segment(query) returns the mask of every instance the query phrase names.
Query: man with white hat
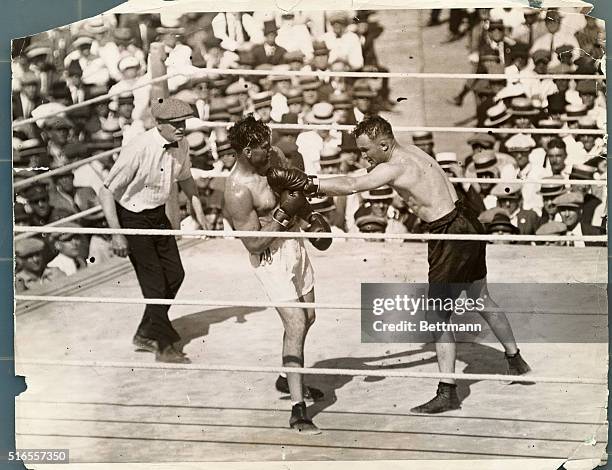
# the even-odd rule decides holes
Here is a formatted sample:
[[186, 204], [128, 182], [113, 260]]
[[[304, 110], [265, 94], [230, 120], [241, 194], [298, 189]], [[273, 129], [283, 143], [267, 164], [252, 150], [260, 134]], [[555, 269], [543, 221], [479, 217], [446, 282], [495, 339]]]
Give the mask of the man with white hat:
[[[133, 56], [125, 55], [119, 61], [117, 65], [118, 70], [121, 74], [121, 80], [109, 88], [109, 94], [122, 93], [133, 95], [134, 105], [132, 116], [132, 120], [142, 120], [149, 103], [150, 86], [137, 87], [147, 81], [147, 77], [143, 75], [141, 65], [137, 57]], [[110, 111], [116, 111], [118, 104], [119, 96], [115, 96], [109, 105]]]
[[[539, 165], [531, 161], [529, 157], [536, 145], [535, 141], [529, 134], [515, 134], [506, 141], [505, 145], [508, 152], [517, 163], [509, 169], [503, 168], [501, 174], [512, 178], [516, 178], [524, 180], [539, 179], [548, 175], [548, 173], [543, 165]], [[522, 190], [523, 208], [533, 210], [539, 214], [541, 214], [543, 203], [542, 199], [538, 192], [539, 188], [539, 184], [530, 183], [522, 185]]]
[[[304, 159], [305, 172], [319, 173], [320, 169], [320, 155], [324, 148], [331, 147], [340, 147], [341, 143], [341, 134], [328, 130], [323, 129], [300, 132], [296, 140], [296, 144], [300, 153]], [[329, 103], [323, 102], [314, 104], [311, 111], [306, 116], [306, 122], [309, 124], [324, 125], [331, 125], [334, 121], [334, 107]]]
[[77, 61], [81, 67], [82, 73], [82, 80], [85, 85], [106, 85], [110, 78], [110, 74], [103, 59], [92, 52], [92, 46], [95, 40], [92, 35], [85, 33], [78, 33], [73, 39], [72, 46], [74, 50], [64, 58], [64, 64], [67, 68], [72, 61]]
[[353, 32], [347, 29], [349, 22], [349, 16], [347, 12], [341, 11], [330, 13], [329, 20], [332, 30], [324, 34], [321, 38], [326, 44], [329, 49], [329, 63], [333, 63], [336, 59], [341, 59], [347, 62], [353, 71], [363, 68], [364, 62], [361, 44], [359, 37]]

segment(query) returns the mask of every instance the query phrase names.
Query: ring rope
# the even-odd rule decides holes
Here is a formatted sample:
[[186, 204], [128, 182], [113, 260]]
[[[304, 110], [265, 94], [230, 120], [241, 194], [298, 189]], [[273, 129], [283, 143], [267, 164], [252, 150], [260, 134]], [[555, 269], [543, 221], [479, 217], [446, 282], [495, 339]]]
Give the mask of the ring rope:
[[[419, 132], [423, 131], [436, 132], [461, 133], [492, 133], [515, 134], [523, 133], [528, 134], [566, 134], [595, 135], [606, 135], [607, 131], [603, 129], [582, 129], [578, 128], [574, 129], [518, 128], [475, 127], [460, 127], [454, 126], [450, 127], [440, 126], [393, 126], [393, 132]], [[266, 124], [272, 129], [293, 129], [298, 130], [302, 129], [325, 130], [339, 130], [352, 131], [355, 125], [329, 124], [282, 124], [273, 122]], [[199, 127], [192, 130], [200, 130], [212, 127], [231, 127], [235, 122], [209, 121], [203, 121]]]
[[[66, 173], [76, 168], [112, 155], [120, 151], [122, 147], [118, 147], [111, 149], [89, 157], [70, 163], [58, 168], [30, 177], [14, 183], [13, 187], [15, 190], [30, 186], [38, 181], [46, 179], [56, 175]], [[14, 172], [18, 174], [18, 170]]]
[[[421, 78], [458, 79], [526, 79], [520, 75], [490, 74], [458, 73], [449, 74], [445, 73], [413, 72], [402, 73], [398, 72], [363, 72], [301, 71], [257, 70], [217, 68], [202, 68], [191, 74], [181, 73], [166, 74], [156, 78], [147, 80], [130, 89], [114, 93], [108, 93], [67, 107], [61, 112], [68, 113], [77, 109], [127, 93], [132, 93], [137, 89], [178, 76], [193, 78], [200, 78], [212, 74], [245, 75], [266, 76], [271, 75], [294, 76], [337, 77], [401, 78]], [[606, 79], [605, 75], [581, 75], [559, 74], [544, 74], [531, 78], [536, 80], [548, 78], [552, 79], [597, 80], [601, 81]], [[13, 129], [33, 123], [37, 120], [53, 116], [57, 113], [50, 113], [38, 117], [12, 122]]]
[[343, 375], [361, 377], [371, 376], [376, 377], [471, 380], [476, 381], [501, 381], [555, 383], [592, 385], [603, 385], [607, 384], [606, 378], [586, 377], [521, 376], [513, 375], [489, 374], [454, 373], [424, 372], [371, 369], [359, 369], [295, 367], [236, 366], [232, 365], [190, 364], [177, 364], [157, 362], [153, 363], [136, 362], [90, 361], [62, 361], [29, 359], [16, 360], [17, 368], [26, 365], [39, 366], [101, 368], [128, 369], [183, 370], [200, 371], [237, 372], [262, 373], [296, 373], [312, 375]]
[[497, 241], [570, 241], [607, 242], [607, 235], [492, 235], [469, 234], [395, 233], [332, 233], [252, 231], [196, 230], [148, 229], [120, 228], [122, 229], [106, 228], [71, 227], [28, 226], [15, 226], [13, 231], [23, 233], [68, 233], [110, 235], [116, 234], [129, 235], [155, 235], [201, 237], [244, 238], [272, 237], [279, 238], [323, 238], [389, 240], [390, 239], [424, 241], [428, 240]]
[[[72, 222], [97, 213], [102, 211], [102, 206], [98, 205], [80, 212], [57, 220], [48, 224], [44, 225], [45, 227], [60, 226], [65, 223]], [[14, 241], [18, 241], [27, 238], [29, 238], [35, 235], [34, 233], [22, 233], [14, 237]]]
[[[82, 296], [68, 296], [34, 295], [16, 294], [15, 301], [34, 302], [83, 303], [112, 304], [168, 305], [222, 307], [246, 307], [269, 308], [292, 308], [326, 310], [355, 310], [359, 311], [365, 306], [355, 303], [296, 302], [259, 301], [253, 300], [246, 301], [234, 300], [169, 299], [157, 298], [96, 297]], [[550, 310], [524, 309], [512, 309], [504, 307], [489, 307], [483, 310], [479, 310], [475, 313], [495, 313], [541, 315], [570, 315], [607, 316], [607, 312], [568, 312], [564, 310], [554, 311]]]

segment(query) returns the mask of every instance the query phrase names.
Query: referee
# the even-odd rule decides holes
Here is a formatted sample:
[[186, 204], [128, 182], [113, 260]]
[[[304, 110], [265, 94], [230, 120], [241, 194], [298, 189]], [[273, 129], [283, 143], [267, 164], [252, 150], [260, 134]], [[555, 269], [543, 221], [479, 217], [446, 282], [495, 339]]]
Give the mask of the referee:
[[[191, 203], [196, 219], [204, 229], [208, 227], [191, 173], [188, 144], [185, 135], [185, 121], [194, 113], [186, 102], [171, 98], [162, 98], [152, 105], [151, 111], [156, 123], [155, 127], [132, 139], [122, 150], [104, 183], [99, 196], [104, 213], [110, 228], [159, 229], [170, 229], [171, 225], [165, 213], [165, 205], [169, 198], [172, 186], [176, 181]], [[143, 235], [126, 236], [116, 233], [112, 238], [113, 253], [123, 257], [129, 255], [144, 297], [174, 299], [184, 279], [184, 272], [175, 236]], [[182, 352], [176, 349], [173, 344], [181, 339], [168, 318], [169, 305], [147, 305], [133, 340], [137, 349], [155, 353], [157, 362], [187, 363], [191, 362]]]

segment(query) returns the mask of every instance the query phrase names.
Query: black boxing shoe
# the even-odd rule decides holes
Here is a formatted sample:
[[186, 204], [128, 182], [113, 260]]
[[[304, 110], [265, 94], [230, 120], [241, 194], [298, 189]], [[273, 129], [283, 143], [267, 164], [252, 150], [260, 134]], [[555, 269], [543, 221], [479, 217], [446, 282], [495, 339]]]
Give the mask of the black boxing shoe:
[[158, 353], [160, 350], [159, 342], [158, 341], [141, 335], [137, 333], [133, 336], [132, 344], [136, 347], [135, 351], [140, 352], [147, 352]]
[[[506, 375], [527, 375], [531, 372], [531, 368], [521, 356], [519, 350], [517, 350], [516, 354], [512, 355], [505, 354], [505, 358], [507, 362], [507, 366]], [[514, 381], [510, 380], [503, 383], [508, 384], [535, 384], [527, 380], [523, 381]]]
[[415, 407], [410, 410], [412, 413], [425, 414], [435, 414], [458, 409], [461, 408], [456, 388], [456, 384], [451, 384], [439, 382], [436, 395], [433, 399], [422, 405]]
[[[314, 387], [304, 386], [303, 391], [303, 395], [305, 399], [310, 400], [317, 401], [323, 399], [324, 393], [320, 390]], [[275, 383], [275, 387], [278, 392], [285, 394], [290, 394], [287, 378], [279, 375]]]
[[321, 431], [307, 415], [306, 404], [301, 402], [293, 405], [289, 424], [290, 428], [302, 434], [315, 435], [321, 434]]

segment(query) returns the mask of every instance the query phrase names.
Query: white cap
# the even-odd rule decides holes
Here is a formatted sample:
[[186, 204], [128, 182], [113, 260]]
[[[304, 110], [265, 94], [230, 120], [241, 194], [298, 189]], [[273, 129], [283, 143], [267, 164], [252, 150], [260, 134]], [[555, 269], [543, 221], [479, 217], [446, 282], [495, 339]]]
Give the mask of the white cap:
[[440, 152], [435, 155], [435, 157], [436, 161], [440, 164], [445, 164], [458, 163], [457, 154], [453, 152]]
[[515, 150], [530, 150], [535, 147], [536, 147], [536, 143], [532, 137], [525, 134], [520, 133], [514, 135], [508, 139], [505, 143], [506, 148], [510, 151]]
[[132, 67], [140, 68], [140, 63], [136, 57], [129, 55], [131, 56], [126, 56], [119, 60], [117, 67], [120, 72], [122, 72], [129, 68], [134, 68]]

